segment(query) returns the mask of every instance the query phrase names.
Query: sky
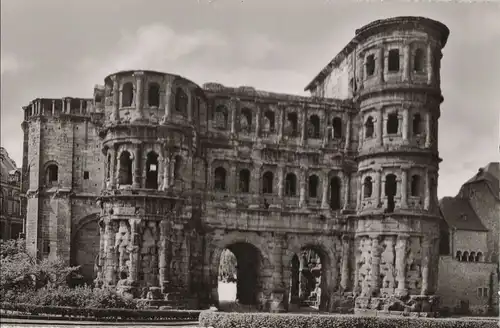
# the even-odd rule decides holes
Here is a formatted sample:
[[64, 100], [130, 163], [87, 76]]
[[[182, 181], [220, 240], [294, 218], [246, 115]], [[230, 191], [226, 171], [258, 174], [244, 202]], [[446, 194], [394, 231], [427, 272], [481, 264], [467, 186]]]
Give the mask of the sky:
[[356, 29], [374, 20], [404, 15], [423, 16], [443, 22], [451, 31], [448, 43], [443, 50], [441, 85], [444, 97], [439, 125], [440, 174], [438, 191], [439, 197], [456, 195], [461, 185], [489, 162], [499, 161], [500, 109], [500, 3], [431, 1], [410, 2], [378, 1], [367, 2], [339, 0], [63, 0], [1, 0], [1, 143], [20, 167], [22, 156], [22, 107], [37, 97], [92, 97], [94, 84], [102, 84], [105, 76], [117, 70], [134, 69], [151, 69], [182, 75], [197, 83], [216, 82], [229, 86], [247, 85], [263, 90], [305, 95], [304, 88], [314, 77], [353, 37]]

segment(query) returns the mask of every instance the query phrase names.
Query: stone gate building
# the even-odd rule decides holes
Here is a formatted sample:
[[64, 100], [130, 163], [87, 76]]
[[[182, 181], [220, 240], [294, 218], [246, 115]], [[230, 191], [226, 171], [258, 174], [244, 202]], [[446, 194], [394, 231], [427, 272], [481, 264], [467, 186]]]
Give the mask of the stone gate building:
[[24, 110], [24, 151], [23, 170], [30, 178], [22, 185], [28, 197], [27, 244], [31, 252], [51, 258], [58, 256], [82, 267], [84, 275], [107, 287], [119, 285], [134, 293], [142, 287], [174, 288], [205, 302], [217, 302], [217, 275], [220, 253], [227, 247], [237, 256], [240, 301], [273, 311], [287, 310], [296, 293], [298, 256], [304, 248], [316, 251], [321, 259], [321, 309], [330, 311], [354, 307], [358, 312], [408, 309], [415, 312], [431, 312], [437, 306], [436, 289], [439, 249], [439, 213], [437, 195], [438, 166], [438, 121], [442, 99], [440, 84], [440, 60], [450, 31], [441, 23], [422, 17], [398, 17], [373, 22], [357, 30], [351, 42], [305, 87], [312, 95], [307, 97], [261, 91], [248, 86], [230, 87], [215, 83], [198, 84], [177, 75], [152, 71], [123, 71], [106, 76], [103, 86], [95, 86], [93, 98], [34, 99]]

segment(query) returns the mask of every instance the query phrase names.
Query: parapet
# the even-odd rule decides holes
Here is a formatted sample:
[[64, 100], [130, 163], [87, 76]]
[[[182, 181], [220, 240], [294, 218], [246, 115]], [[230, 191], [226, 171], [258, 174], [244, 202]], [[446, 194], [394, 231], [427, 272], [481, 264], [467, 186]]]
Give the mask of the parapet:
[[61, 115], [88, 116], [92, 113], [97, 112], [94, 105], [94, 99], [90, 98], [82, 98], [64, 97], [62, 98], [37, 98], [31, 101], [28, 106], [23, 106], [24, 115], [24, 119], [27, 120], [31, 117], [36, 116], [57, 116]]

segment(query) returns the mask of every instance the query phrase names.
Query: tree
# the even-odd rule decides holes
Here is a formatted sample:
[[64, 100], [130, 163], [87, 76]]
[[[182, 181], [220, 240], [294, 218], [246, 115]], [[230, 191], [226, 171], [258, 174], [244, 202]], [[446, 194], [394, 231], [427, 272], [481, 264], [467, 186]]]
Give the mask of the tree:
[[237, 260], [235, 256], [230, 250], [226, 249], [224, 249], [223, 253], [222, 251], [219, 267], [219, 280], [227, 280], [232, 281], [236, 279], [237, 275]]

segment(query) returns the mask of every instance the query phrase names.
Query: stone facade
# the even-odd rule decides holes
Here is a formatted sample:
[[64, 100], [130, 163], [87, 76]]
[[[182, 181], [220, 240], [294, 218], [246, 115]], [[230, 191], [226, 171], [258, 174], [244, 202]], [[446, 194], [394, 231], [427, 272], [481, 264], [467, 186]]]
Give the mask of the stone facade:
[[[177, 75], [151, 71], [122, 71], [106, 77], [103, 86], [96, 86], [93, 99], [37, 99], [25, 108], [25, 171], [29, 171], [27, 240], [31, 251], [64, 258], [75, 263], [94, 263], [99, 286], [115, 286], [138, 297], [145, 296], [143, 288], [150, 288], [151, 295], [175, 291], [207, 303], [216, 303], [219, 259], [224, 248], [232, 251], [238, 259], [238, 292], [241, 302], [253, 304], [265, 311], [286, 311], [294, 300], [297, 260], [304, 249], [314, 250], [321, 260], [320, 309], [330, 311], [355, 308], [358, 313], [409, 311], [426, 315], [437, 308], [438, 298], [434, 296], [437, 281], [439, 224], [437, 193], [438, 166], [437, 127], [441, 104], [440, 73], [441, 49], [445, 46], [449, 32], [442, 23], [419, 17], [400, 17], [371, 23], [356, 31], [355, 37], [308, 86], [311, 98], [262, 91], [246, 86], [234, 88], [211, 82], [201, 86]], [[94, 256], [76, 258], [82, 244], [95, 251]]]
[[11, 239], [16, 239], [23, 236], [25, 216], [23, 212], [21, 186], [21, 171], [10, 157], [5, 148], [0, 147], [0, 231], [0, 239], [4, 240]]

